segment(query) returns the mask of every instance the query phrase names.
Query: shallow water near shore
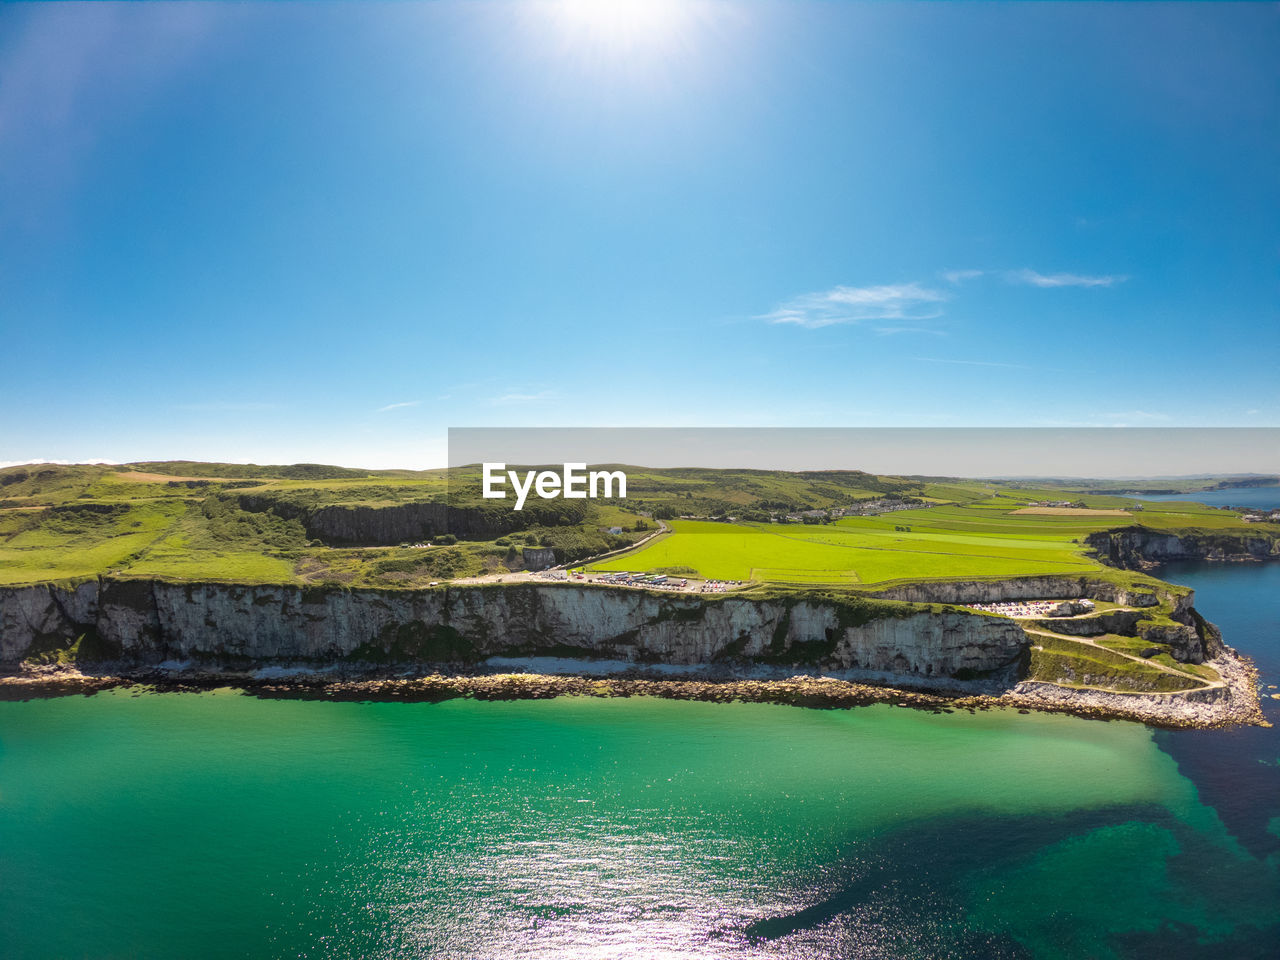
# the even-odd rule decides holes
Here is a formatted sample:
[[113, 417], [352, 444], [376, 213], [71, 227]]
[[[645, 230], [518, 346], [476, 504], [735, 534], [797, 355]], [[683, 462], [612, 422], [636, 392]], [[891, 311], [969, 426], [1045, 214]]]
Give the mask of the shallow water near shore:
[[[1276, 729], [1156, 733], [1142, 725], [1001, 710], [936, 714], [881, 705], [842, 711], [640, 698], [373, 704], [258, 699], [232, 692], [148, 694], [125, 691], [0, 705], [0, 940], [7, 956], [526, 957], [1273, 957], [1280, 942], [1280, 739]], [[1277, 682], [1280, 565], [1170, 569], [1165, 576], [1198, 587], [1198, 605]]]

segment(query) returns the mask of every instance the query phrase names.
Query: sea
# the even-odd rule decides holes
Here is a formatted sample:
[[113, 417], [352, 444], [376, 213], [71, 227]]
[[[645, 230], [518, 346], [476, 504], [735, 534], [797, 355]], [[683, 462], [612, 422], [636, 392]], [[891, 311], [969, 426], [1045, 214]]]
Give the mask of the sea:
[[1280, 486], [1266, 486], [1264, 487], [1239, 487], [1188, 494], [1179, 494], [1139, 495], [1138, 499], [1152, 501], [1186, 501], [1202, 503], [1214, 507], [1230, 507], [1238, 509], [1252, 508], [1257, 509], [1274, 509], [1280, 506]]
[[[119, 689], [94, 695], [0, 703], [0, 958], [716, 958], [1103, 958], [1280, 958], [1280, 727], [1161, 732], [1139, 724], [1002, 710], [937, 713], [880, 705], [833, 711], [776, 705], [581, 698], [507, 702], [361, 703], [259, 699], [239, 692], [163, 693]], [[1163, 577], [1196, 588], [1198, 609], [1221, 627], [1227, 642], [1256, 660], [1268, 696], [1280, 682], [1280, 564], [1183, 564], [1166, 567]], [[1280, 725], [1280, 701], [1267, 697], [1264, 713]]]

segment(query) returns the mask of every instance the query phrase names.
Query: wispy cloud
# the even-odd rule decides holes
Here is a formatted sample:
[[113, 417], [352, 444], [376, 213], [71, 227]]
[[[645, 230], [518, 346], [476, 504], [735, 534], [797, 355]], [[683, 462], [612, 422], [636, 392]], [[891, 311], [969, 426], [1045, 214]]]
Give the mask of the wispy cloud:
[[0, 461], [0, 469], [17, 466], [51, 464], [49, 465], [74, 465], [85, 464], [108, 465], [118, 465], [121, 461], [91, 457], [81, 460], [76, 460], [41, 458], [37, 458], [22, 460], [16, 460]]
[[1002, 362], [926, 357], [916, 357], [915, 360], [923, 362], [948, 364], [1025, 369], [1031, 369], [1025, 364]]
[[1084, 275], [1068, 273], [1044, 274], [1030, 269], [1007, 272], [1006, 277], [1011, 283], [1026, 284], [1042, 288], [1073, 287], [1112, 287], [1129, 279], [1124, 275]]
[[941, 275], [945, 281], [956, 286], [968, 280], [975, 279], [984, 275], [985, 271], [974, 269], [965, 269], [963, 270], [956, 270], [944, 271]]
[[374, 412], [381, 413], [393, 410], [418, 406], [423, 402], [420, 400], [409, 401], [392, 403], [379, 408]]
[[[793, 324], [810, 330], [840, 324], [858, 324], [866, 321], [883, 320], [921, 321], [933, 319], [941, 315], [939, 304], [948, 299], [945, 294], [914, 283], [860, 287], [838, 286], [823, 292], [804, 294], [785, 302], [759, 318], [775, 324]], [[882, 328], [880, 332], [906, 332], [905, 328]]]
[[496, 406], [515, 405], [550, 401], [560, 399], [560, 395], [556, 392], [551, 390], [545, 390], [536, 392], [512, 392], [495, 397], [490, 400], [490, 405]]

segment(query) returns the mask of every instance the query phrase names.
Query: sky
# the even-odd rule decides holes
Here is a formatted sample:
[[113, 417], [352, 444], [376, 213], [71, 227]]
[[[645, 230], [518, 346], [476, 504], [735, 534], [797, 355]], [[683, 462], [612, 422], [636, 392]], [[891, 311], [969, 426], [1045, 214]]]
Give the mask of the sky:
[[0, 437], [0, 462], [187, 459], [421, 468], [444, 464], [448, 427], [1206, 427], [1280, 427], [1280, 7], [1274, 4], [997, 4], [495, 1], [477, 3], [0, 5]]

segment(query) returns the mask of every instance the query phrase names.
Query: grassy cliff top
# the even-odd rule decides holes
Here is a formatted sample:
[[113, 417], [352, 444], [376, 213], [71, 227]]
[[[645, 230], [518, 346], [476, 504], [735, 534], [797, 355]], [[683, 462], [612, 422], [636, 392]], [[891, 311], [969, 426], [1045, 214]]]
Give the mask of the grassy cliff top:
[[[407, 587], [521, 567], [525, 549], [552, 549], [559, 560], [575, 560], [638, 541], [664, 519], [671, 530], [635, 551], [597, 564], [598, 570], [688, 569], [711, 578], [862, 588], [896, 582], [1061, 574], [1107, 574], [1083, 545], [1089, 533], [1135, 525], [1168, 532], [1214, 531], [1226, 536], [1280, 533], [1273, 524], [1244, 524], [1239, 514], [1186, 502], [1145, 503], [1108, 493], [1088, 494], [1055, 485], [1022, 488], [1013, 482], [878, 476], [855, 471], [661, 470], [628, 467], [628, 498], [610, 501], [546, 501], [514, 518], [505, 504], [475, 497], [477, 471], [364, 471], [320, 465], [261, 466], [181, 462], [104, 465], [30, 465], [0, 469], [0, 584], [75, 579], [105, 574], [169, 579]], [[501, 535], [450, 543], [341, 546], [315, 532], [316, 511], [379, 511], [423, 504], [455, 505], [506, 523]], [[1083, 507], [1057, 508], [1037, 504], [1068, 499]], [[843, 515], [861, 509], [880, 511], [870, 516]]]
[[630, 570], [640, 572], [687, 567], [716, 579], [808, 583], [872, 584], [915, 579], [951, 579], [1094, 573], [1102, 566], [1088, 554], [1084, 540], [1091, 533], [1135, 525], [1170, 533], [1194, 530], [1249, 533], [1271, 525], [1244, 524], [1238, 515], [1193, 504], [1150, 504], [1141, 510], [1068, 510], [1042, 514], [1009, 496], [961, 504], [926, 505], [869, 516], [847, 516], [816, 523], [742, 522], [670, 521], [671, 533], [635, 551], [594, 565], [601, 571]]

